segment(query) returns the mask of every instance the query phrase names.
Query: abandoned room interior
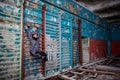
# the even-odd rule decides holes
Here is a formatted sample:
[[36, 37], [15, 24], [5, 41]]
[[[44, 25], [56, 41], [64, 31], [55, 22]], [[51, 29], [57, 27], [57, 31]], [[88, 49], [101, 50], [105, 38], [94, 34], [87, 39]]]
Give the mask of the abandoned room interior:
[[0, 0], [0, 80], [120, 80], [120, 0]]

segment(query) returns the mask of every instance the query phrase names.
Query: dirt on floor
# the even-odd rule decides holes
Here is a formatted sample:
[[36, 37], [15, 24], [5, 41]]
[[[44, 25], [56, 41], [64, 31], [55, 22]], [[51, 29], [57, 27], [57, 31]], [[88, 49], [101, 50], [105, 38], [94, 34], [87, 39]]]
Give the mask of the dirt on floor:
[[95, 61], [82, 66], [80, 66], [74, 69], [64, 72], [61, 72], [63, 73], [57, 75], [53, 77], [51, 77], [47, 79], [44, 80], [120, 80], [120, 56], [118, 55], [119, 56], [114, 56], [98, 60]]

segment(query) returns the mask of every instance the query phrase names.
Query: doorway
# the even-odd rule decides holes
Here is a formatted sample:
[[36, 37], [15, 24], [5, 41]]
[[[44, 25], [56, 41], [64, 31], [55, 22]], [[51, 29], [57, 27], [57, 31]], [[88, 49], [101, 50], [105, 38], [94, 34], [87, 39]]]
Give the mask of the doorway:
[[82, 48], [83, 56], [82, 54], [83, 58], [83, 64], [84, 64], [89, 62], [89, 38], [85, 37], [82, 37]]

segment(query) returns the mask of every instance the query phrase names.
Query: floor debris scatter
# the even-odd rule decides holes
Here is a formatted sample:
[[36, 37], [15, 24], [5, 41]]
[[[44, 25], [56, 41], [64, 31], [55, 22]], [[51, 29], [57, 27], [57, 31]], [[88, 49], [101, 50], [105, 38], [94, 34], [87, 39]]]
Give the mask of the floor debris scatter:
[[120, 80], [120, 56], [110, 56], [110, 57], [99, 59], [89, 63], [83, 65], [76, 68], [71, 69], [73, 70], [67, 70], [69, 71], [62, 72], [59, 74], [53, 77], [51, 77], [44, 80]]

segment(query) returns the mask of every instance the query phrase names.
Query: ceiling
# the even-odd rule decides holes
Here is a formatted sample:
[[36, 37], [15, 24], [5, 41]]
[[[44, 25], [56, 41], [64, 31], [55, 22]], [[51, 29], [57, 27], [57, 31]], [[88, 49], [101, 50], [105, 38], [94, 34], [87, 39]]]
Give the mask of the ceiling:
[[78, 2], [83, 6], [85, 7], [96, 14], [100, 16], [100, 17], [105, 19], [109, 22], [116, 23], [120, 23], [120, 0], [75, 0]]

